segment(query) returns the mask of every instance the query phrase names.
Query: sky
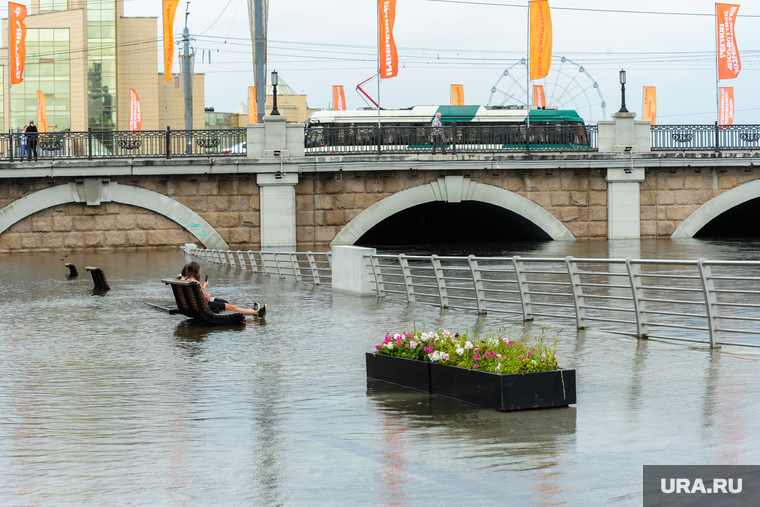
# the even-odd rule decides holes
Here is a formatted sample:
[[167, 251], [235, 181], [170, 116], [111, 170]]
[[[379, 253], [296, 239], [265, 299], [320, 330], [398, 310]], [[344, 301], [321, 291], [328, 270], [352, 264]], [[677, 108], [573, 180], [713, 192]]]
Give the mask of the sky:
[[[595, 81], [606, 105], [604, 118], [619, 109], [621, 100], [620, 69], [627, 71], [626, 104], [629, 111], [641, 114], [643, 86], [656, 86], [659, 124], [704, 124], [716, 121], [715, 2], [699, 0], [550, 0], [554, 62], [545, 86], [547, 95], [562, 96], [566, 108], [577, 109], [588, 121], [602, 119], [601, 99], [593, 85]], [[394, 36], [399, 52], [399, 72], [396, 78], [381, 80], [380, 103], [384, 109], [450, 103], [450, 84], [463, 84], [467, 104], [497, 103], [516, 93], [524, 102], [524, 67], [518, 63], [527, 51], [527, 0], [397, 0]], [[330, 108], [333, 85], [344, 85], [348, 110], [367, 106], [355, 90], [356, 85], [373, 75], [377, 68], [377, 1], [360, 0], [277, 0], [270, 2], [268, 30], [268, 72], [275, 70], [297, 92], [306, 94], [309, 108]], [[247, 100], [247, 86], [254, 84], [246, 0], [193, 0], [189, 6], [188, 28], [198, 53], [195, 71], [205, 73], [205, 105], [227, 113]], [[740, 8], [736, 24], [736, 38], [743, 68], [737, 79], [721, 81], [722, 86], [734, 86], [736, 109], [734, 124], [759, 124], [760, 116], [760, 0], [745, 1]], [[161, 16], [160, 0], [125, 0], [126, 16]], [[187, 2], [181, 0], [174, 26], [175, 37], [181, 34]], [[491, 98], [492, 87], [513, 91]], [[376, 99], [376, 80], [365, 88]], [[573, 62], [561, 66], [557, 60], [563, 56]]]

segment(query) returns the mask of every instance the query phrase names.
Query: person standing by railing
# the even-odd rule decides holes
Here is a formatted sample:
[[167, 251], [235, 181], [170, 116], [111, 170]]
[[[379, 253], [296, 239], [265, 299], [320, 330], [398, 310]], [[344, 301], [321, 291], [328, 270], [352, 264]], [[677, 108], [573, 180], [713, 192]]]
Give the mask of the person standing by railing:
[[38, 157], [37, 149], [38, 135], [38, 128], [34, 125], [34, 121], [30, 120], [29, 124], [25, 130], [28, 138], [27, 140], [28, 144], [28, 158], [31, 162], [32, 151], [34, 154], [34, 160], [37, 161]]
[[436, 147], [440, 145], [442, 154], [446, 155], [445, 145], [443, 139], [443, 128], [441, 120], [442, 115], [439, 111], [435, 116], [432, 122], [433, 136], [433, 147], [432, 154], [434, 155], [436, 152]]
[[21, 150], [20, 161], [24, 161], [27, 156], [28, 151], [26, 131], [28, 126], [24, 126], [21, 133], [19, 137]]

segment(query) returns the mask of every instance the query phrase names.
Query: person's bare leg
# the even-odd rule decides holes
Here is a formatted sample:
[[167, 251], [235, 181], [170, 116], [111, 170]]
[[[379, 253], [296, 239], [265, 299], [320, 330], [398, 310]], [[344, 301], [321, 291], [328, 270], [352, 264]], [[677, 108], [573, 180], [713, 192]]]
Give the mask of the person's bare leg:
[[251, 309], [241, 308], [225, 302], [225, 310], [230, 311], [236, 312], [240, 313], [244, 315], [258, 316], [259, 315], [258, 311]]

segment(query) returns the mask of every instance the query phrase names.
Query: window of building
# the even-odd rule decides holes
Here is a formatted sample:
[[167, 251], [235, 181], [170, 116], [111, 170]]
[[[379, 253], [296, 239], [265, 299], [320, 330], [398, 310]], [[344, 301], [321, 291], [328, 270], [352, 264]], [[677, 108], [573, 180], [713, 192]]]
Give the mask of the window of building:
[[68, 7], [67, 0], [39, 0], [40, 13], [50, 12], [57, 11], [66, 10]]
[[94, 131], [115, 130], [117, 122], [116, 101], [117, 92], [116, 81], [116, 36], [115, 1], [99, 0], [87, 0], [87, 38], [88, 60], [88, 124]]

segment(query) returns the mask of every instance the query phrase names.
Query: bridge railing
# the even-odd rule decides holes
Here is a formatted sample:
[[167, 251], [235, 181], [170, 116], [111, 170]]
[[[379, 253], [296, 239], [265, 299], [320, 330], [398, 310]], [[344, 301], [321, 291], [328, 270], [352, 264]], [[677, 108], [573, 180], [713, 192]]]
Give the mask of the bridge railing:
[[[442, 141], [448, 153], [485, 153], [539, 151], [594, 151], [598, 150], [597, 137], [598, 130], [596, 125], [559, 125], [530, 127], [530, 140], [526, 144], [526, 125], [520, 125], [495, 127], [472, 124], [464, 126], [445, 126], [442, 130]], [[311, 127], [305, 131], [305, 150], [307, 155], [338, 154], [377, 154], [432, 153], [434, 145], [434, 128], [429, 126], [419, 127]]]
[[753, 150], [760, 149], [760, 125], [715, 125], [655, 125], [651, 127], [651, 149], [659, 151], [688, 151]]
[[406, 256], [402, 255], [369, 255], [370, 273], [378, 297], [403, 296], [409, 302], [514, 316], [523, 321], [539, 320], [553, 324], [573, 323], [579, 330], [594, 326], [600, 330], [633, 336], [709, 344], [712, 348], [723, 345], [760, 347], [760, 289], [760, 262], [740, 261], [612, 259], [555, 258]]
[[[139, 131], [94, 131], [90, 129], [86, 132], [52, 132], [24, 135], [20, 133], [0, 134], [0, 160], [11, 161], [21, 160], [23, 150], [31, 150], [32, 144], [36, 141], [38, 159], [92, 159], [115, 158], [148, 158], [240, 156], [246, 154], [246, 129], [192, 130]], [[23, 159], [29, 158], [28, 152]]]
[[187, 254], [206, 261], [263, 274], [281, 277], [294, 277], [296, 281], [301, 281], [318, 285], [332, 282], [332, 252], [290, 252], [225, 250], [205, 249], [191, 249], [186, 251]]

